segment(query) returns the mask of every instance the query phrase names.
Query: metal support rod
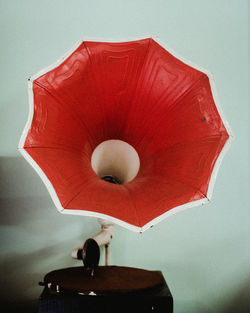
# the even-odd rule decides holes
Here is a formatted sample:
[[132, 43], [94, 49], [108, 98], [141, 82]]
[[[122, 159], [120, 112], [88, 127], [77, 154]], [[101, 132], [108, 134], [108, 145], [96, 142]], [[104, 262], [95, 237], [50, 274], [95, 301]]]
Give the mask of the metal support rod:
[[109, 244], [106, 244], [105, 247], [105, 266], [108, 266], [109, 264]]

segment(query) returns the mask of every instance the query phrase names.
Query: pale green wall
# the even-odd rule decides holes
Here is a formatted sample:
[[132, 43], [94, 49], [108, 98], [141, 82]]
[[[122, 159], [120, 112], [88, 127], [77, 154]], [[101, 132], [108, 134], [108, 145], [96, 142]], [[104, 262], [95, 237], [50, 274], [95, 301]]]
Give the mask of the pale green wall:
[[112, 262], [115, 264], [162, 270], [174, 297], [175, 313], [239, 313], [250, 312], [250, 299], [246, 297], [250, 287], [249, 218], [249, 131], [248, 127], [249, 117], [247, 98], [248, 78], [248, 6], [246, 0], [154, 0], [150, 0], [57, 1], [0, 0], [0, 97], [1, 105], [0, 128], [1, 157], [0, 161], [1, 199], [0, 219], [1, 257], [1, 286], [0, 295], [3, 301], [12, 302], [11, 306], [15, 312], [36, 312], [36, 304], [41, 288], [36, 285], [46, 272], [57, 268], [76, 265], [69, 255], [71, 248], [81, 243], [99, 229], [95, 219], [73, 216], [65, 216], [57, 213], [45, 187], [35, 172], [17, 152], [17, 144], [28, 115], [27, 77], [50, 64], [65, 53], [76, 41], [85, 36], [94, 37], [119, 38], [155, 34], [180, 54], [214, 73], [217, 88], [224, 112], [230, 123], [236, 138], [224, 160], [219, 172], [212, 201], [209, 205], [194, 208], [170, 217], [142, 235], [137, 234], [118, 227], [112, 245]]

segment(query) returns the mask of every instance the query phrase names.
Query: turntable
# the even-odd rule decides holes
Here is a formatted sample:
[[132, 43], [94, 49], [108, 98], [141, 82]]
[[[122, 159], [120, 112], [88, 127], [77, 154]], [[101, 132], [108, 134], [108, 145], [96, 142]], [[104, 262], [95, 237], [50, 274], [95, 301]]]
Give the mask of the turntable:
[[173, 312], [173, 300], [171, 294], [161, 273], [157, 271], [148, 271], [141, 269], [127, 267], [113, 266], [98, 266], [93, 277], [90, 273], [89, 270], [83, 267], [75, 267], [58, 270], [48, 273], [44, 279], [45, 288], [39, 300], [39, 313], [48, 313], [52, 312], [60, 313], [65, 312], [69, 313], [96, 312], [107, 312], [111, 313], [120, 312], [126, 313], [133, 312], [143, 313], [152, 312]]
[[[48, 313], [53, 312], [60, 313], [65, 312], [69, 313], [96, 312], [140, 312], [144, 313], [149, 312], [173, 312], [173, 298], [162, 274], [160, 271], [152, 271], [136, 268], [109, 265], [109, 255], [110, 243], [112, 239], [114, 225], [106, 220], [98, 219], [102, 229], [97, 235], [92, 238], [87, 239], [82, 247], [75, 248], [71, 254], [73, 258], [83, 261], [83, 266], [65, 268], [53, 271], [45, 275], [43, 282], [38, 283], [45, 287], [39, 301], [39, 313]], [[105, 266], [99, 266], [100, 250], [101, 245], [105, 247]], [[102, 179], [111, 180], [106, 177]]]

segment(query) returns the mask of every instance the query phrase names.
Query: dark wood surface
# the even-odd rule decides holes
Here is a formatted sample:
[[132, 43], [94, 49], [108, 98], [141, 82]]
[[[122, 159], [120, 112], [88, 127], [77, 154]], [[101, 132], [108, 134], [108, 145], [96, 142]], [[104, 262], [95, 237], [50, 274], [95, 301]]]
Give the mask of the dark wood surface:
[[94, 276], [90, 276], [90, 271], [83, 267], [74, 267], [61, 269], [50, 272], [44, 278], [45, 285], [52, 284], [54, 291], [57, 285], [60, 291], [73, 291], [87, 294], [91, 292], [100, 295], [105, 295], [113, 293], [137, 293], [158, 291], [167, 285], [161, 271], [150, 271], [142, 269], [128, 267], [114, 266], [100, 266], [95, 269]]

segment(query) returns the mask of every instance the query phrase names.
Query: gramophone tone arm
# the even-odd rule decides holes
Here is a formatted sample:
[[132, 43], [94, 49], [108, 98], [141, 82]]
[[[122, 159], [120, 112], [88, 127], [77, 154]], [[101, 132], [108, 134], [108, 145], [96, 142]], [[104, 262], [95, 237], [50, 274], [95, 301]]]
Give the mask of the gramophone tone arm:
[[[114, 224], [106, 220], [102, 219], [98, 219], [98, 221], [101, 225], [101, 231], [93, 237], [91, 238], [94, 240], [95, 240], [99, 247], [105, 245], [105, 265], [108, 265], [109, 263], [109, 245], [112, 239], [114, 232]], [[83, 247], [81, 246], [82, 247], [78, 247], [72, 250], [71, 254], [72, 258], [77, 259], [81, 259], [81, 255], [83, 254], [78, 252], [82, 251]]]

